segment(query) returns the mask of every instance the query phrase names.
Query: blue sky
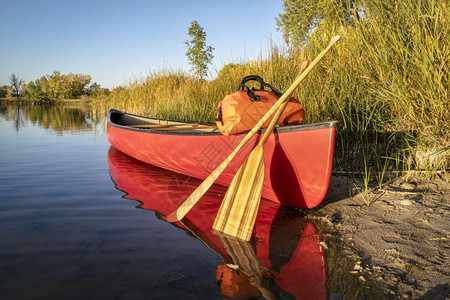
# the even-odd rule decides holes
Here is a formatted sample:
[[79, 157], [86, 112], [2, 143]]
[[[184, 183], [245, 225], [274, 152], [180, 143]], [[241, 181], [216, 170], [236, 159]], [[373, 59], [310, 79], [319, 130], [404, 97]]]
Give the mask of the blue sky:
[[197, 20], [207, 33], [207, 43], [215, 47], [213, 64], [216, 69], [227, 63], [250, 59], [267, 54], [271, 40], [278, 45], [282, 44], [281, 34], [276, 31], [275, 17], [282, 12], [282, 0], [228, 0], [221, 1], [207, 0], [164, 0], [138, 1], [130, 0], [114, 1], [78, 0], [74, 1], [28, 0], [2, 1], [1, 6], [2, 14], [0, 32], [0, 85], [9, 84], [9, 76], [14, 73], [26, 82], [33, 81], [58, 69], [62, 74], [71, 73], [91, 74], [92, 80], [107, 88], [121, 85], [134, 78], [139, 78], [154, 70], [166, 68], [189, 70], [184, 41], [188, 38], [187, 31], [192, 21]]

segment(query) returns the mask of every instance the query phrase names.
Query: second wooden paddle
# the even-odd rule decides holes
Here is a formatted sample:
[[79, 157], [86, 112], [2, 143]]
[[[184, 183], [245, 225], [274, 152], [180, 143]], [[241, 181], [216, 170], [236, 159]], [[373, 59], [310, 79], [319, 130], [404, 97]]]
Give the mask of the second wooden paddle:
[[[272, 132], [277, 122], [276, 117], [274, 117], [258, 145], [253, 149], [249, 156], [244, 162], [233, 179], [228, 189], [213, 225], [213, 229], [246, 241], [250, 240], [257, 214], [261, 197], [262, 189], [264, 178], [264, 145]], [[307, 69], [308, 72], [304, 72], [294, 81], [305, 77], [301, 75], [307, 74], [320, 60], [339, 39], [341, 37], [337, 36], [330, 40], [329, 44], [314, 60]], [[283, 112], [284, 104], [279, 109], [277, 115], [279, 116]], [[288, 100], [293, 90], [289, 90]]]
[[[263, 152], [264, 146], [289, 101], [287, 99], [279, 108], [259, 143], [254, 149], [238, 170], [232, 181], [220, 207], [213, 225], [213, 229], [236, 237], [243, 240], [249, 241], [253, 228], [250, 224], [255, 221], [256, 215], [249, 212], [258, 210], [260, 195], [258, 198], [258, 190], [262, 190], [262, 185], [264, 177], [264, 154]], [[302, 64], [301, 69], [296, 80], [310, 64], [309, 60]], [[256, 201], [248, 201], [245, 199], [253, 199]], [[250, 187], [248, 189], [242, 188], [246, 186]], [[287, 97], [290, 99], [291, 95]]]

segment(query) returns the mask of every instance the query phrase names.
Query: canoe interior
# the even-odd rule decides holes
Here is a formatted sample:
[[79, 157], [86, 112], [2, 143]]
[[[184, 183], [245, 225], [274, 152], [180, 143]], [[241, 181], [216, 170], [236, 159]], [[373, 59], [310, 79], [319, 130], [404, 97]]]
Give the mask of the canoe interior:
[[115, 125], [129, 129], [143, 131], [161, 132], [168, 133], [172, 132], [174, 133], [179, 131], [186, 134], [198, 132], [204, 132], [213, 133], [218, 132], [216, 124], [191, 122], [163, 119], [139, 116], [127, 113], [116, 111], [110, 112], [109, 121]]
[[[215, 124], [209, 123], [188, 122], [175, 120], [161, 119], [149, 117], [145, 117], [132, 114], [116, 110], [111, 110], [108, 117], [108, 121], [111, 125], [125, 129], [131, 130], [151, 132], [154, 133], [191, 135], [193, 134], [206, 135], [221, 135]], [[326, 121], [311, 124], [293, 125], [284, 126], [275, 128], [275, 132], [288, 132], [304, 130], [312, 130], [326, 128], [333, 128], [337, 126], [338, 121]]]

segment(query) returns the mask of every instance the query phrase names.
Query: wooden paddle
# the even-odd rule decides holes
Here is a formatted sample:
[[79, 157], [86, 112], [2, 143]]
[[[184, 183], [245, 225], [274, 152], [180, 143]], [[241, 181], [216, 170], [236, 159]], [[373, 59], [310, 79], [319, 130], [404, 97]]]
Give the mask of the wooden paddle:
[[[220, 207], [213, 225], [214, 230], [225, 233], [243, 240], [249, 241], [253, 228], [244, 227], [245, 233], [238, 227], [243, 224], [242, 219], [252, 211], [257, 211], [260, 199], [255, 196], [251, 197], [248, 193], [255, 192], [258, 196], [258, 190], [262, 190], [262, 185], [264, 177], [264, 155], [263, 150], [265, 144], [277, 123], [289, 101], [285, 101], [280, 107], [271, 121], [258, 145], [253, 150], [247, 159], [243, 163], [234, 177], [225, 195], [222, 203]], [[306, 60], [302, 65], [299, 73], [296, 79], [300, 77], [303, 72], [312, 62]], [[249, 204], [246, 199], [256, 199]], [[251, 218], [256, 218], [256, 214], [248, 216]], [[248, 219], [249, 224], [255, 220]], [[248, 182], [251, 178], [255, 181]], [[250, 188], [257, 188], [251, 191]], [[245, 190], [246, 186], [250, 187]], [[290, 99], [291, 95], [287, 97]]]
[[200, 199], [216, 180], [240, 150], [253, 136], [279, 107], [288, 99], [288, 97], [293, 91], [308, 74], [312, 69], [331, 47], [340, 37], [336, 35], [330, 42], [328, 46], [311, 64], [293, 83], [288, 89], [266, 113], [254, 127], [253, 129], [249, 131], [239, 144], [230, 154], [197, 188], [181, 205], [176, 211], [167, 216], [167, 220], [170, 222], [176, 222], [181, 220]]
[[[257, 214], [261, 197], [262, 189], [264, 178], [264, 146], [272, 132], [288, 101], [287, 101], [279, 108], [277, 113], [271, 122], [259, 143], [252, 151], [247, 159], [243, 163], [233, 179], [225, 195], [224, 199], [214, 222], [213, 229], [246, 241], [250, 240]], [[322, 57], [340, 37], [334, 37], [328, 46], [310, 65], [309, 71], [313, 68]], [[307, 65], [303, 64], [301, 73]], [[302, 76], [302, 72], [296, 80]], [[291, 97], [289, 93], [288, 99]]]

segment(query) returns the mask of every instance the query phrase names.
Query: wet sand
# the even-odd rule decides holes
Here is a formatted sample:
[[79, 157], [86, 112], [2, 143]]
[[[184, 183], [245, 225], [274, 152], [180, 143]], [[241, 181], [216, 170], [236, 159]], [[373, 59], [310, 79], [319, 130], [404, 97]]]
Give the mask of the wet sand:
[[375, 282], [381, 290], [381, 298], [402, 299], [450, 299], [450, 268], [449, 264], [450, 246], [450, 173], [440, 173], [432, 182], [418, 175], [411, 175], [407, 178], [400, 178], [373, 191], [370, 206], [366, 205], [363, 194], [357, 194], [349, 198], [349, 184], [354, 193], [358, 191], [354, 183], [348, 184], [347, 179], [343, 177], [333, 176], [327, 196], [320, 206], [307, 212], [308, 216], [329, 228], [335, 237], [342, 241], [343, 249], [354, 265], [348, 272], [362, 282], [368, 281]]

